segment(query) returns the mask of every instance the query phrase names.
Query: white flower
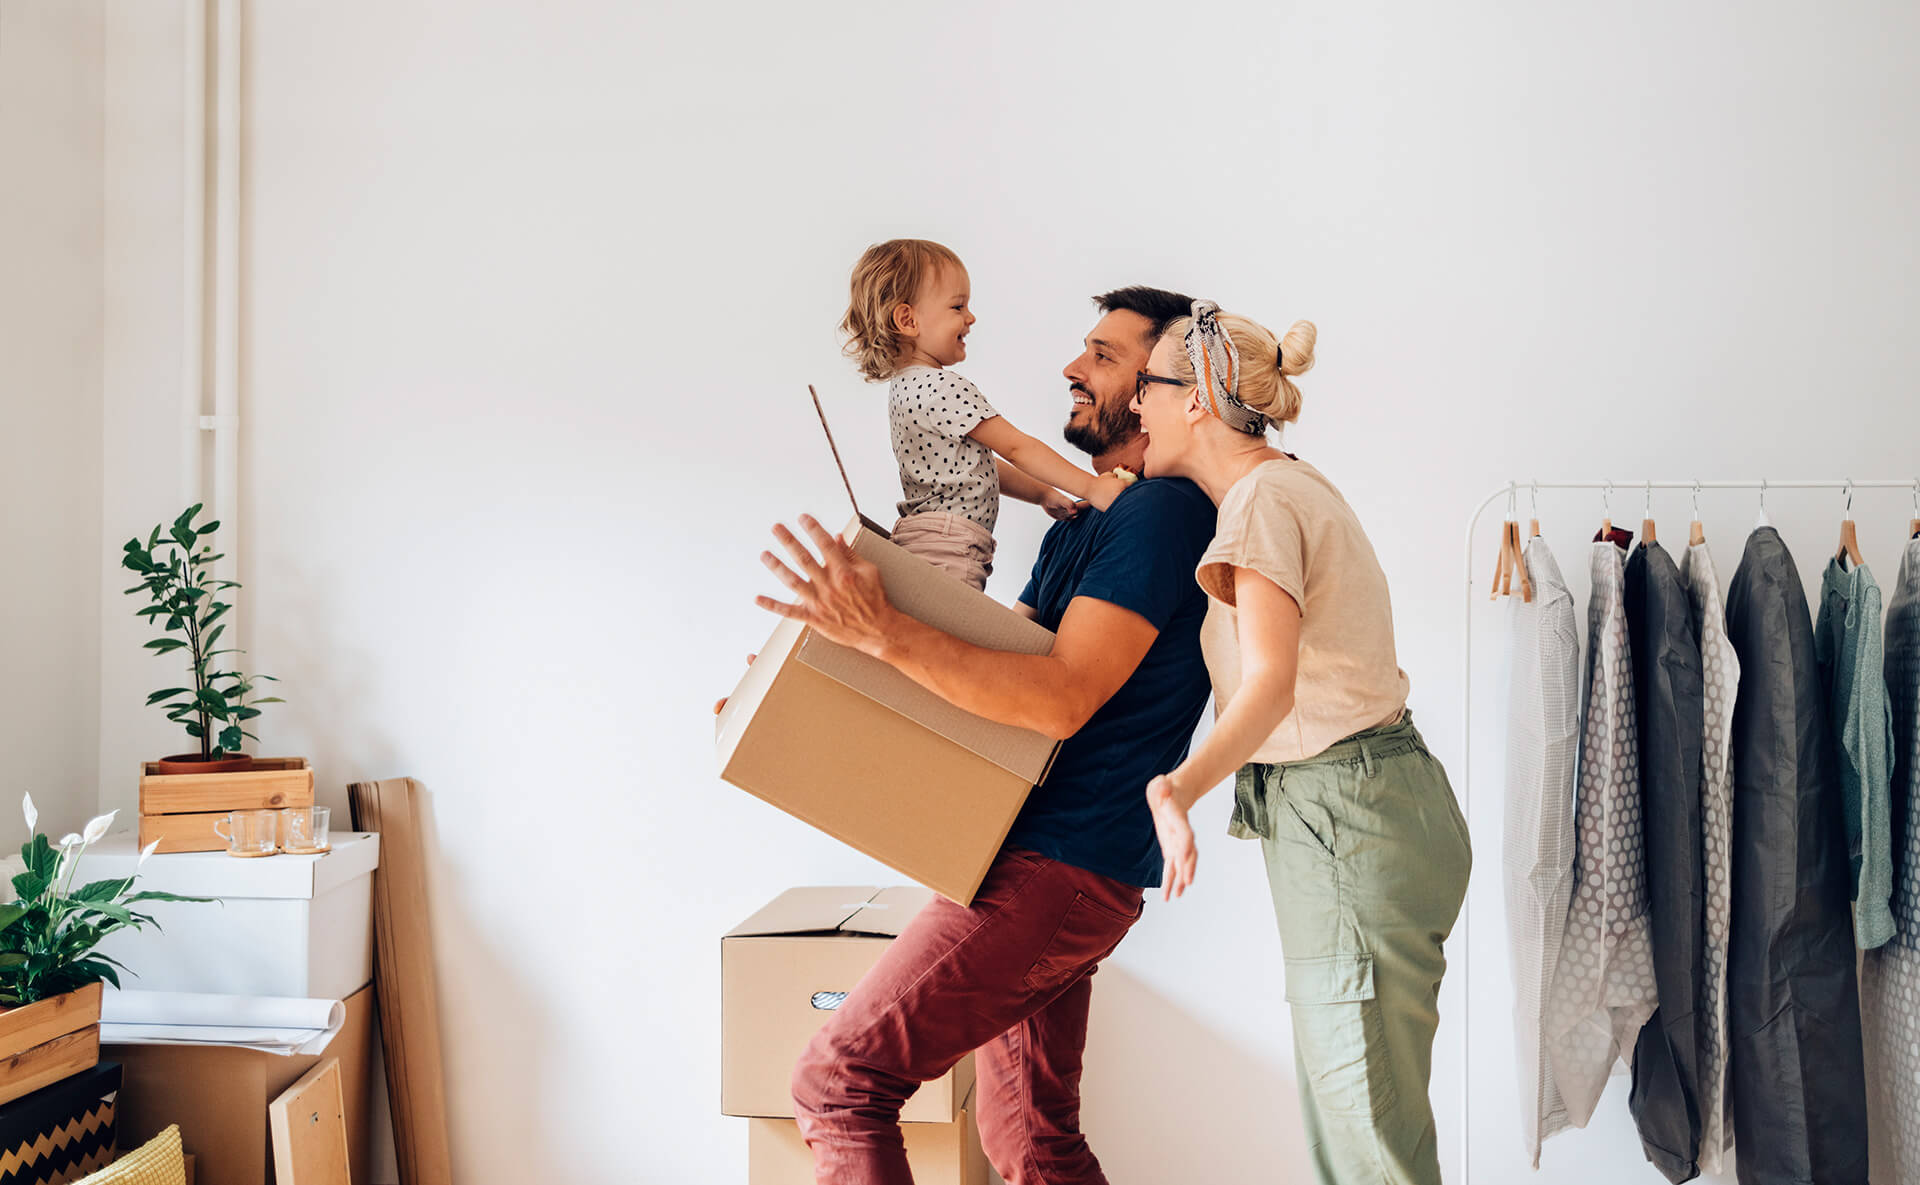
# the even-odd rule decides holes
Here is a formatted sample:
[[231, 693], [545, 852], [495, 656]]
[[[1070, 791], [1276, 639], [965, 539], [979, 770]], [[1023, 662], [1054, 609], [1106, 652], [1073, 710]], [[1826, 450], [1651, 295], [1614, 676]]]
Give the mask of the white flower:
[[23, 793], [23, 811], [30, 835], [37, 829], [37, 811], [29, 793]]
[[84, 829], [83, 842], [90, 845], [97, 842], [105, 836], [117, 813], [117, 809], [107, 814], [96, 817], [89, 822]]
[[143, 865], [154, 853], [161, 841], [158, 838], [141, 850], [136, 866], [137, 868]]
[[83, 838], [79, 835], [74, 833], [70, 833], [61, 839], [59, 846], [63, 849], [69, 847], [81, 844]]

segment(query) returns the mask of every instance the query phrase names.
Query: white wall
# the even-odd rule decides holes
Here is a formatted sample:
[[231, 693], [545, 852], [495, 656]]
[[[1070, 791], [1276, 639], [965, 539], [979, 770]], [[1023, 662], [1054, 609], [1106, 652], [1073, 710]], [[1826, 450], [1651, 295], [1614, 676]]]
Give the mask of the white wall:
[[[820, 383], [867, 505], [884, 510], [893, 486], [878, 395], [857, 383], [832, 337], [851, 260], [871, 240], [907, 233], [946, 240], [970, 262], [979, 321], [966, 370], [1016, 423], [1047, 434], [1068, 410], [1059, 370], [1092, 320], [1087, 294], [1134, 281], [1184, 288], [1275, 323], [1311, 316], [1323, 333], [1295, 446], [1344, 486], [1373, 533], [1392, 582], [1417, 719], [1458, 771], [1460, 528], [1480, 493], [1513, 475], [1902, 475], [1920, 419], [1903, 370], [1917, 256], [1915, 11], [1889, 4], [1806, 18], [1786, 4], [1576, 12], [1527, 5], [1242, 7], [1209, 20], [1176, 19], [1162, 7], [755, 5], [702, 11], [584, 2], [563, 10], [477, 3], [249, 7], [243, 640], [291, 701], [262, 719], [263, 751], [310, 754], [335, 806], [347, 780], [411, 773], [431, 790], [436, 860], [432, 883], [458, 1178], [463, 1182], [743, 1180], [745, 1125], [717, 1115], [717, 935], [788, 884], [884, 882], [891, 874], [714, 778], [708, 709], [772, 624], [749, 600], [772, 585], [755, 560], [773, 518], [846, 512], [802, 387]], [[1149, 915], [1099, 977], [1085, 1123], [1115, 1180], [1275, 1180], [1301, 1156], [1277, 948], [1257, 851], [1224, 839], [1225, 795], [1202, 803], [1202, 875], [1190, 898]], [[1498, 864], [1498, 734], [1486, 732], [1476, 781], [1471, 1084], [1476, 1183], [1527, 1180], [1512, 1105]], [[158, 380], [109, 384], [108, 535], [170, 514], [171, 480], [115, 464], [176, 408], [177, 336], [117, 341], [111, 363]], [[1593, 1129], [1554, 1141], [1543, 1167], [1557, 1183], [1647, 1179], [1619, 1083]], [[1458, 1159], [1462, 1000], [1451, 982], [1436, 1081], [1445, 1163]], [[1811, 569], [1838, 506], [1780, 494], [1775, 514]], [[992, 593], [1014, 596], [1043, 522], [1010, 507]], [[1548, 531], [1573, 569], [1598, 504], [1547, 500]], [[178, 282], [156, 252], [124, 278], [156, 327]], [[1862, 530], [1884, 566], [1905, 499], [1862, 495]], [[1751, 506], [1722, 495], [1707, 510], [1729, 576]], [[136, 740], [138, 701], [112, 700], [102, 728]], [[152, 54], [177, 53], [163, 18], [146, 15]], [[140, 198], [178, 202], [157, 163]], [[130, 804], [132, 782], [103, 778], [103, 803]]]
[[0, 743], [10, 775], [0, 787], [0, 853], [14, 850], [26, 834], [18, 796], [31, 792], [41, 813], [41, 829], [58, 836], [84, 822], [94, 804], [99, 681], [96, 574], [100, 569], [102, 253], [102, 4], [9, 1], [0, 5], [0, 154], [6, 182], [0, 185], [0, 524]]

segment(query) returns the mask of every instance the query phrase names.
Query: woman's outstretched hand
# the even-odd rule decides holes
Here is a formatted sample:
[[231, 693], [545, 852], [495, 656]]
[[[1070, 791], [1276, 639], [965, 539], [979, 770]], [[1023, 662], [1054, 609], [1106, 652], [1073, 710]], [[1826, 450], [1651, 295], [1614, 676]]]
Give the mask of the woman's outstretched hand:
[[1197, 853], [1187, 807], [1180, 804], [1175, 795], [1173, 785], [1164, 774], [1152, 779], [1146, 790], [1146, 797], [1151, 810], [1159, 843], [1165, 862], [1163, 882], [1163, 900], [1169, 901], [1180, 896], [1194, 879], [1197, 862]]

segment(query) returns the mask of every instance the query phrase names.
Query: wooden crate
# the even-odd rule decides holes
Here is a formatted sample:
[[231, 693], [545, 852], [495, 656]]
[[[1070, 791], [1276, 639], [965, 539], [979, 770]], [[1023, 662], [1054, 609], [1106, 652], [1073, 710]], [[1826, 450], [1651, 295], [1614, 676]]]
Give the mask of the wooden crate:
[[139, 787], [139, 811], [141, 815], [189, 814], [309, 806], [313, 804], [313, 773], [306, 758], [258, 758], [252, 769], [227, 773], [161, 775], [154, 772], [154, 763], [142, 763]]
[[314, 805], [314, 776], [306, 758], [258, 758], [250, 770], [225, 773], [161, 775], [154, 772], [154, 763], [143, 763], [140, 780], [140, 846], [158, 840], [160, 853], [226, 850], [228, 843], [212, 830], [214, 823], [233, 811], [307, 807]]
[[103, 987], [97, 982], [71, 992], [0, 1012], [0, 1102], [10, 1101], [93, 1066], [99, 1061], [99, 1024]]

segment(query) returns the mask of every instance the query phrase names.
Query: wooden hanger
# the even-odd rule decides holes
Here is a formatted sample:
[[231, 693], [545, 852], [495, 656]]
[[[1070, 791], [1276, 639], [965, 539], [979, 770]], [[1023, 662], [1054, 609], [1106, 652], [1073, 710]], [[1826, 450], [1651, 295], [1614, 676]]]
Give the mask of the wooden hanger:
[[1909, 524], [1909, 539], [1920, 539], [1920, 479], [1916, 479], [1913, 488], [1913, 511], [1914, 515]]
[[1496, 563], [1496, 569], [1490, 587], [1490, 600], [1498, 599], [1502, 594], [1503, 581], [1510, 583], [1511, 571], [1513, 561], [1511, 531], [1514, 524], [1509, 518], [1503, 524], [1500, 548]]
[[1700, 516], [1698, 504], [1698, 497], [1700, 490], [1700, 485], [1697, 480], [1693, 489], [1693, 517], [1690, 527], [1689, 546], [1699, 546], [1705, 543], [1704, 531]]
[[1864, 563], [1858, 544], [1855, 523], [1851, 516], [1852, 484], [1850, 479], [1845, 488], [1846, 505], [1845, 514], [1841, 523], [1839, 544], [1836, 550], [1835, 559], [1849, 562], [1856, 568]]
[[1603, 495], [1603, 517], [1600, 533], [1603, 542], [1613, 529], [1613, 523], [1610, 516], [1610, 504], [1613, 487], [1609, 480], [1604, 486]]
[[1642, 546], [1650, 546], [1656, 542], [1655, 522], [1651, 515], [1651, 485], [1649, 481], [1646, 487], [1646, 498], [1644, 514], [1641, 530], [1641, 538]]

